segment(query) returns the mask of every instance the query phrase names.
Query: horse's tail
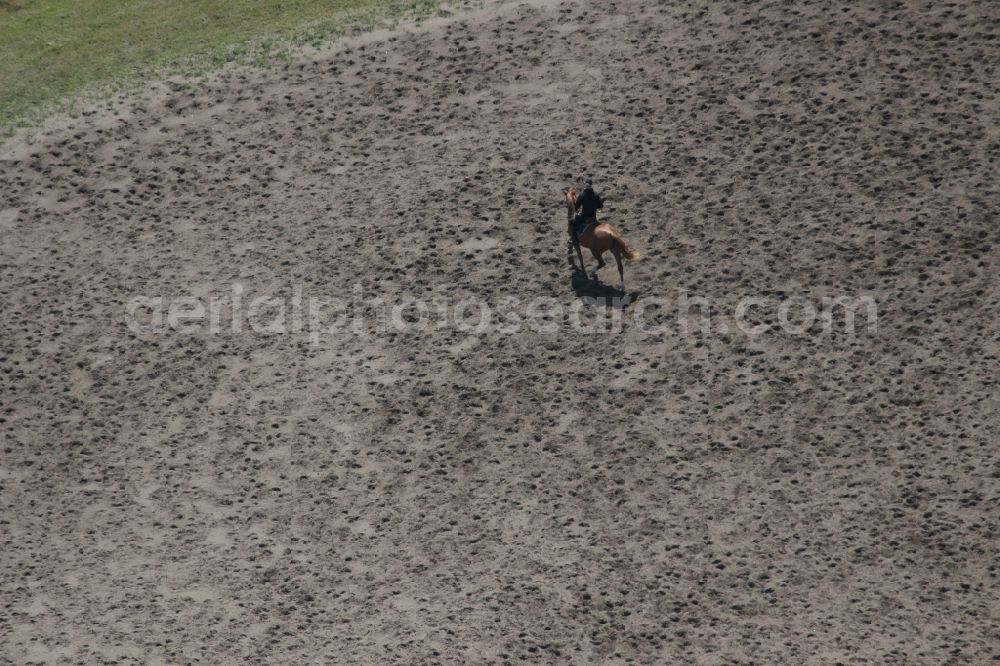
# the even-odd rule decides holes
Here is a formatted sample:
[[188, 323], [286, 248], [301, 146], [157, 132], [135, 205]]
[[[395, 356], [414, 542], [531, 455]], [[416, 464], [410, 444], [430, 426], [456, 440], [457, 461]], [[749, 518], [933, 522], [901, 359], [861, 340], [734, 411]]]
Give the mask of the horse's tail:
[[623, 258], [627, 260], [638, 260], [640, 257], [639, 253], [632, 248], [626, 243], [617, 230], [613, 226], [608, 225], [611, 229], [611, 233], [613, 242], [618, 245], [622, 253]]

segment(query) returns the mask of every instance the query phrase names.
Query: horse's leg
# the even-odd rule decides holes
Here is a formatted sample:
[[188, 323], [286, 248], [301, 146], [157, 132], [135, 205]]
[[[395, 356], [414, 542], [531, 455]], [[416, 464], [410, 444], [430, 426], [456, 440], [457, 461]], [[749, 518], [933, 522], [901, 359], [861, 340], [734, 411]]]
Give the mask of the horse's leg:
[[590, 248], [592, 254], [598, 262], [598, 264], [593, 271], [592, 275], [595, 280], [597, 279], [597, 272], [607, 264], [603, 259], [604, 249], [599, 250], [594, 248]]
[[617, 243], [614, 243], [611, 250], [616, 260], [620, 276], [619, 290], [624, 291], [624, 270], [622, 258], [622, 252]]
[[576, 250], [580, 263], [580, 268], [581, 272], [585, 274], [586, 270], [583, 256], [579, 239], [575, 239], [574, 243]]
[[[575, 232], [572, 220], [570, 220], [568, 224], [569, 241], [572, 247], [574, 247], [577, 255], [580, 261], [580, 271], [585, 273], [586, 271], [582, 253], [580, 239]], [[571, 262], [572, 264], [572, 249], [570, 249], [570, 254]]]

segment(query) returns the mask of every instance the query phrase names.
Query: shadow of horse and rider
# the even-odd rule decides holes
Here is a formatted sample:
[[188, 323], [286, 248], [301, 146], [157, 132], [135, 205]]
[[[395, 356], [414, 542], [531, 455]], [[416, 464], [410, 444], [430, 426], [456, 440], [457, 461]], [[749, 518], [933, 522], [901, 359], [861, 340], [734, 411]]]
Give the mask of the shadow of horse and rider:
[[[568, 246], [568, 260], [574, 271], [571, 280], [572, 286], [578, 297], [612, 306], [623, 307], [637, 298], [638, 294], [626, 295], [624, 281], [624, 262], [639, 259], [639, 254], [626, 243], [618, 231], [610, 224], [597, 221], [595, 216], [585, 220], [577, 220], [577, 202], [580, 194], [577, 189], [572, 188], [565, 192], [568, 214], [568, 224], [567, 229], [571, 242]], [[598, 279], [598, 271], [607, 265], [602, 256], [609, 250], [616, 260], [620, 282], [616, 288], [605, 284]], [[581, 247], [588, 249], [598, 263], [588, 277]], [[575, 262], [579, 258], [579, 267]]]

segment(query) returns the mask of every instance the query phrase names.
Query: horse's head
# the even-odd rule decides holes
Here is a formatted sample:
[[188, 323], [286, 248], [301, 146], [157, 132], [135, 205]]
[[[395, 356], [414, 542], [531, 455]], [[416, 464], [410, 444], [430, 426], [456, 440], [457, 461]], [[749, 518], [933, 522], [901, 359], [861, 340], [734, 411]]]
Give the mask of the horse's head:
[[570, 188], [565, 194], [567, 203], [568, 213], [569, 217], [572, 218], [574, 214], [578, 192], [575, 188]]

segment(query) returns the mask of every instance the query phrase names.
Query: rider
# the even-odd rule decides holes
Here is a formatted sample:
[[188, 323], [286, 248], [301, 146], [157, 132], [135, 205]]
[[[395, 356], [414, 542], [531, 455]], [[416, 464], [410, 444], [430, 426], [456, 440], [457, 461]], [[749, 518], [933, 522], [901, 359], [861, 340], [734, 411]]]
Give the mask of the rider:
[[591, 179], [585, 180], [583, 190], [576, 200], [575, 204], [576, 214], [574, 218], [574, 227], [578, 228], [583, 224], [592, 219], [596, 220], [596, 216], [597, 210], [603, 208], [603, 199], [594, 191]]

